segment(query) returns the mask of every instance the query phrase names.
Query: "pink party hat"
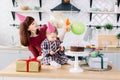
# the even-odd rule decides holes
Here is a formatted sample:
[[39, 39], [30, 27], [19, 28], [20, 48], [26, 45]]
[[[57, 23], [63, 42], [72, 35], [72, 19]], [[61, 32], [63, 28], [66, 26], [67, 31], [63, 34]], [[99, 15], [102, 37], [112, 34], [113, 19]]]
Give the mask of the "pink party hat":
[[48, 26], [47, 31], [49, 31], [51, 33], [55, 31], [55, 27], [49, 22], [48, 21]]
[[21, 23], [22, 22], [24, 21], [26, 17], [18, 13], [15, 14], [18, 16], [18, 17]]

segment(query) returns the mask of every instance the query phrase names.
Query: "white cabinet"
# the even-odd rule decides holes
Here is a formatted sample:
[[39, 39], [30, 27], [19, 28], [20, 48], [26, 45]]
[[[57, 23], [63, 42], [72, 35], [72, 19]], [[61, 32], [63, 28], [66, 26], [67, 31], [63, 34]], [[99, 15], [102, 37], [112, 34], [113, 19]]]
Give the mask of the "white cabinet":
[[104, 53], [105, 56], [108, 57], [109, 61], [113, 64], [114, 67], [120, 70], [120, 61], [119, 63], [120, 59], [120, 53]]
[[27, 51], [17, 50], [0, 50], [0, 70], [6, 67], [13, 62], [14, 62], [19, 59], [22, 59], [29, 58], [30, 55], [32, 58], [33, 54], [32, 56], [31, 52]]

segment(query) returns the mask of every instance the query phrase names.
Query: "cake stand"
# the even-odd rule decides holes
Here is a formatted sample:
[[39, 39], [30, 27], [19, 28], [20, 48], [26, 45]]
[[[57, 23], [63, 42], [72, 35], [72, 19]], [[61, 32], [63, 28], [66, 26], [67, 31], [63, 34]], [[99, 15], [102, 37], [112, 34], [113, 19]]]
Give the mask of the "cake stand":
[[82, 52], [76, 52], [68, 51], [64, 53], [67, 55], [76, 57], [75, 58], [74, 65], [72, 69], [71, 67], [69, 71], [72, 73], [79, 73], [84, 71], [79, 65], [80, 61], [78, 61], [78, 57], [81, 56], [88, 56], [88, 53]]

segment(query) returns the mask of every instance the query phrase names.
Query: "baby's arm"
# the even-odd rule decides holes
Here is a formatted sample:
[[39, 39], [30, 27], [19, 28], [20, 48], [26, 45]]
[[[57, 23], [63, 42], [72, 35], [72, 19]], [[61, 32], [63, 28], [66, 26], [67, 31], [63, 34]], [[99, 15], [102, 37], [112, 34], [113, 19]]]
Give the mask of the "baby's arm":
[[50, 47], [50, 46], [47, 40], [44, 40], [41, 45], [42, 53], [45, 55], [52, 55], [56, 53], [48, 48]]
[[49, 54], [50, 50], [48, 46], [48, 43], [44, 40], [41, 45], [41, 49], [42, 53], [46, 55]]

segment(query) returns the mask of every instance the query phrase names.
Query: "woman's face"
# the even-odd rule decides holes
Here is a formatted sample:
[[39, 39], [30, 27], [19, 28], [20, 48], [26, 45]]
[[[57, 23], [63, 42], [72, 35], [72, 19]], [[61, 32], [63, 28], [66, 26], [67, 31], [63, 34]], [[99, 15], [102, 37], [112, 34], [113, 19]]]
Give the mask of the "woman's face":
[[47, 39], [50, 41], [55, 41], [57, 37], [57, 34], [55, 33], [49, 33], [51, 34], [47, 34]]
[[37, 31], [35, 30], [39, 28], [37, 22], [35, 21], [33, 21], [30, 25], [28, 29], [30, 31]]

